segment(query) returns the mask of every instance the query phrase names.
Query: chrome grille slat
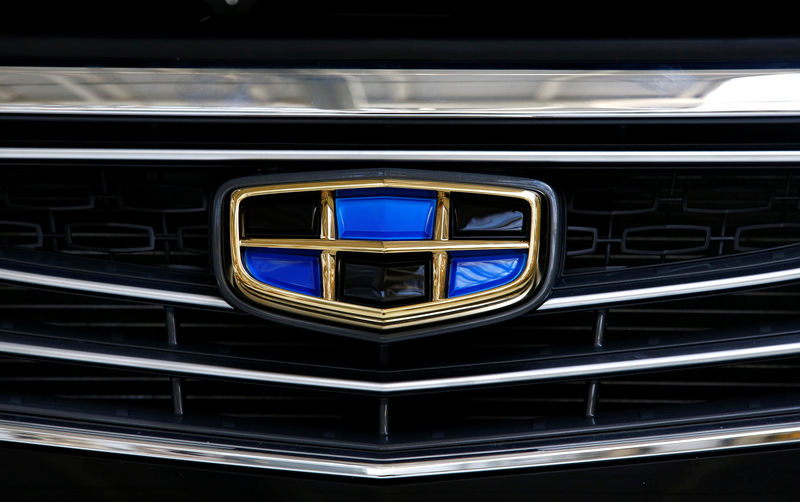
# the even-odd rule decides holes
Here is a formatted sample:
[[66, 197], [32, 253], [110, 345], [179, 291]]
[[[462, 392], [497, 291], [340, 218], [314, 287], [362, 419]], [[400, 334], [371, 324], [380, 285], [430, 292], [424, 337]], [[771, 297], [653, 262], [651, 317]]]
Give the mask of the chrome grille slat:
[[[800, 97], [785, 90], [798, 72], [792, 69], [635, 69], [605, 71], [498, 69], [489, 70], [349, 69], [116, 68], [26, 67], [9, 66], [2, 69], [0, 112], [32, 114], [73, 114], [157, 116], [308, 117], [392, 117], [569, 118], [740, 117], [750, 115], [796, 116], [800, 110]], [[765, 97], [763, 88], [778, 92], [782, 98], [774, 101]], [[314, 97], [321, 91], [327, 96], [323, 107]], [[760, 86], [736, 85], [756, 79]], [[737, 91], [721, 94], [718, 89], [732, 87]], [[119, 94], [105, 91], [110, 86], [121, 90]]]

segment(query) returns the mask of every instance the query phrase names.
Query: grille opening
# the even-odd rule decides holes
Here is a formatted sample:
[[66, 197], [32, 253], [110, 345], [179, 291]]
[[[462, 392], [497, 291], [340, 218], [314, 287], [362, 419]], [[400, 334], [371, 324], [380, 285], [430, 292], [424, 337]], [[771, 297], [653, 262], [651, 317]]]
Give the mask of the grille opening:
[[434, 393], [389, 398], [389, 424], [391, 433], [403, 436], [414, 436], [426, 431], [430, 438], [445, 437], [454, 433], [467, 434], [470, 428], [487, 426], [496, 430], [518, 430], [531, 427], [534, 422], [569, 417], [582, 417], [586, 408], [586, 384], [582, 381], [567, 382], [509, 387], [485, 388], [448, 394]]
[[39, 327], [39, 331], [50, 332], [54, 336], [74, 336], [120, 343], [158, 344], [167, 342], [165, 308], [159, 305], [130, 302], [122, 302], [92, 296], [52, 293], [30, 288], [1, 285], [0, 290], [0, 315], [3, 327], [8, 328], [18, 325]]
[[637, 214], [650, 212], [656, 209], [659, 195], [662, 189], [661, 184], [663, 178], [655, 178], [633, 187], [621, 185], [607, 187], [603, 186], [596, 186], [592, 188], [578, 188], [570, 194], [569, 205], [571, 213], [578, 214], [603, 215], [607, 216], [614, 215]]
[[796, 377], [800, 364], [800, 360], [792, 358], [681, 371], [671, 371], [600, 379], [597, 409], [604, 412], [627, 411], [649, 412], [649, 407], [656, 405], [680, 405], [701, 403], [714, 400], [739, 400], [748, 401], [746, 407], [757, 408], [765, 404], [764, 398], [771, 395], [787, 394], [800, 398], [800, 382]]
[[130, 210], [149, 211], [161, 213], [184, 212], [197, 212], [204, 211], [207, 206], [206, 192], [200, 187], [180, 185], [138, 185], [136, 186], [125, 186], [119, 190], [118, 201], [121, 208]]
[[641, 346], [668, 344], [672, 342], [684, 343], [688, 340], [700, 340], [704, 332], [714, 333], [721, 338], [742, 336], [752, 338], [795, 328], [800, 315], [800, 290], [796, 285], [758, 290], [744, 291], [732, 294], [630, 306], [619, 306], [608, 311], [604, 340], [606, 346], [612, 348], [618, 344], [626, 346], [636, 345]]
[[65, 232], [66, 241], [72, 248], [109, 253], [123, 253], [146, 252], [154, 251], [155, 245], [155, 236], [152, 228], [147, 226], [118, 223], [76, 223], [65, 225]]
[[710, 243], [710, 230], [705, 227], [685, 225], [663, 225], [655, 226], [626, 228], [621, 239], [621, 251], [628, 253], [634, 253], [644, 255], [663, 255], [686, 254], [706, 251]]
[[238, 430], [268, 433], [300, 434], [318, 438], [363, 440], [377, 432], [378, 399], [372, 396], [344, 393], [336, 393], [296, 388], [191, 379], [182, 381], [184, 416], [216, 417], [222, 424]]
[[[683, 202], [684, 211], [718, 214], [726, 214], [769, 210], [775, 201], [775, 197], [785, 196], [795, 191], [793, 187], [779, 178], [773, 179], [759, 177], [737, 184], [730, 183], [728, 179], [717, 177], [710, 177], [710, 179], [697, 180], [686, 187]], [[716, 183], [729, 183], [728, 185], [720, 185]]]
[[800, 224], [796, 223], [777, 223], [769, 224], [744, 226], [738, 228], [735, 237], [735, 249], [739, 251], [747, 251], [784, 246], [800, 242]]
[[19, 247], [36, 248], [41, 247], [43, 242], [43, 234], [41, 228], [38, 224], [15, 222], [8, 222], [0, 221], [0, 245], [7, 245]]
[[12, 185], [7, 188], [5, 200], [8, 207], [26, 209], [59, 210], [67, 210], [90, 209], [94, 206], [94, 199], [88, 186], [78, 185], [37, 183], [28, 185]]
[[137, 373], [90, 366], [54, 363], [11, 357], [1, 357], [0, 365], [0, 391], [12, 397], [12, 401], [22, 404], [26, 397], [47, 396], [60, 400], [69, 401], [72, 405], [79, 404], [90, 414], [95, 404], [108, 408], [113, 408], [116, 412], [124, 415], [129, 408], [167, 412], [173, 412], [173, 396], [169, 377], [161, 375]]

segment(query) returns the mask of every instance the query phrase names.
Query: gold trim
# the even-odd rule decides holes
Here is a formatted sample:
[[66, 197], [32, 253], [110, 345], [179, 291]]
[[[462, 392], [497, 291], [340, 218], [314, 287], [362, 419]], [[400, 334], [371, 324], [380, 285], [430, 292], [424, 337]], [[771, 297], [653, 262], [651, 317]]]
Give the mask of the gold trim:
[[323, 190], [321, 194], [320, 234], [321, 232], [320, 238], [323, 240], [336, 240], [336, 221], [334, 209], [334, 196], [333, 191], [327, 190]]
[[440, 301], [447, 297], [447, 284], [448, 262], [448, 254], [444, 251], [433, 251], [432, 268], [433, 281], [432, 290], [432, 300], [435, 302]]
[[[446, 298], [447, 294], [448, 253], [444, 250], [434, 250], [432, 254], [432, 301], [436, 302]], [[434, 241], [439, 241], [435, 244], [440, 245], [449, 240], [450, 227], [449, 202], [449, 192], [439, 191], [437, 194], [437, 203], [433, 237]], [[527, 247], [527, 241], [524, 246]]]
[[[327, 249], [323, 249], [320, 256], [322, 294], [322, 298], [330, 301], [335, 300], [336, 290], [336, 250]], [[334, 192], [330, 190], [323, 190], [321, 193], [320, 238], [323, 241], [335, 241], [336, 237], [336, 222], [334, 206]]]
[[[246, 297], [259, 304], [294, 313], [379, 330], [393, 329], [446, 320], [506, 307], [521, 300], [534, 288], [537, 281], [540, 225], [540, 197], [536, 192], [510, 187], [393, 179], [373, 179], [289, 184], [237, 189], [232, 193], [229, 211], [231, 235], [230, 240], [232, 261], [231, 274], [233, 282]], [[434, 225], [434, 239], [422, 241], [368, 241], [336, 239], [334, 190], [353, 188], [375, 188], [379, 187], [419, 189], [437, 191], [437, 204]], [[417, 304], [383, 309], [335, 301], [336, 251], [352, 251], [374, 253], [431, 252], [433, 260], [433, 301]], [[250, 197], [300, 191], [321, 191], [321, 239], [242, 239], [239, 209], [241, 202]], [[530, 233], [527, 240], [449, 240], [449, 195], [454, 192], [471, 193], [519, 198], [527, 201], [531, 209]], [[278, 248], [317, 249], [321, 250], [322, 297], [313, 297], [274, 287], [255, 280], [246, 270], [241, 258], [242, 246]], [[528, 249], [528, 258], [523, 271], [515, 280], [498, 288], [453, 298], [446, 298], [446, 278], [449, 250]]]
[[322, 251], [321, 254], [320, 259], [322, 282], [322, 298], [326, 300], [335, 300], [336, 290], [336, 251]]
[[450, 200], [448, 192], [439, 191], [437, 194], [437, 204], [433, 239], [437, 241], [445, 241], [449, 240], [449, 214]]
[[469, 240], [447, 241], [424, 240], [402, 241], [331, 240], [327, 241], [316, 239], [243, 239], [240, 244], [245, 247], [321, 250], [350, 251], [356, 252], [381, 253], [421, 252], [436, 251], [481, 250], [524, 249], [529, 247], [529, 241], [493, 240]]

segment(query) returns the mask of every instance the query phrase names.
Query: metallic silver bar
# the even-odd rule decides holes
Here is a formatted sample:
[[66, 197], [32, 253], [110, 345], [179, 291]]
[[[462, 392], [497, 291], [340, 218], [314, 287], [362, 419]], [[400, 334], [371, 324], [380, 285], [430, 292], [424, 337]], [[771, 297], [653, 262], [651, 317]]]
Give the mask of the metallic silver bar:
[[603, 305], [620, 302], [669, 297], [674, 296], [757, 286], [800, 279], [800, 269], [796, 268], [772, 272], [751, 275], [730, 277], [722, 279], [711, 280], [644, 288], [612, 291], [600, 293], [574, 296], [555, 297], [547, 300], [538, 310], [552, 310], [588, 306]]
[[719, 452], [750, 447], [788, 445], [800, 442], [800, 423], [792, 422], [766, 426], [755, 426], [724, 429], [716, 428], [700, 432], [665, 435], [656, 435], [633, 439], [583, 443], [539, 448], [526, 451], [513, 450], [446, 457], [424, 457], [411, 460], [404, 459], [377, 461], [304, 455], [211, 442], [205, 442], [51, 425], [42, 423], [0, 420], [0, 441], [21, 444], [48, 446], [61, 448], [210, 464], [378, 479], [403, 478], [565, 465], [614, 460], [625, 460], [704, 452]]
[[720, 350], [692, 349], [677, 355], [649, 357], [643, 358], [634, 354], [626, 358], [613, 361], [540, 368], [527, 370], [385, 383], [361, 380], [320, 377], [245, 369], [167, 359], [132, 356], [117, 353], [70, 349], [58, 346], [46, 346], [34, 344], [0, 341], [0, 353], [104, 365], [201, 376], [237, 379], [254, 382], [286, 384], [385, 393], [440, 389], [445, 389], [569, 378], [583, 378], [614, 373], [669, 368], [791, 355], [800, 353], [800, 342], [761, 345]]
[[0, 113], [57, 114], [167, 115], [171, 116], [426, 117], [717, 117], [760, 115], [797, 115], [800, 111], [800, 70], [607, 70], [581, 71], [521, 70], [291, 69], [0, 67]]
[[216, 296], [187, 293], [170, 290], [130, 286], [107, 282], [83, 280], [49, 274], [43, 274], [4, 269], [0, 268], [0, 280], [50, 287], [81, 291], [148, 300], [227, 309], [233, 309], [223, 298]]
[[194, 149], [117, 149], [73, 148], [0, 148], [0, 159], [63, 160], [207, 161], [288, 160], [333, 161], [427, 161], [580, 163], [589, 164], [667, 162], [674, 163], [750, 163], [757, 162], [790, 163], [800, 162], [800, 150], [769, 151], [516, 151], [382, 150], [258, 150]]

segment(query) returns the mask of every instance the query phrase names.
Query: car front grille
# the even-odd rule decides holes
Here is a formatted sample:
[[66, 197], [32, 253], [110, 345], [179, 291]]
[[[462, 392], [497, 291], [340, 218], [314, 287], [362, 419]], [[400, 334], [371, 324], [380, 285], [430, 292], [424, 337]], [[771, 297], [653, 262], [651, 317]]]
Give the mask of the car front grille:
[[[121, 368], [115, 364], [86, 365], [72, 357], [29, 358], [24, 352], [2, 360], [2, 408], [9, 413], [122, 425], [137, 424], [158, 430], [212, 434], [217, 437], [286, 442], [320, 448], [335, 445], [356, 451], [409, 451], [427, 447], [431, 452], [464, 444], [485, 445], [501, 441], [524, 441], [569, 434], [580, 437], [616, 430], [650, 430], [654, 425], [700, 424], [724, 415], [727, 419], [788, 413], [799, 396], [793, 375], [798, 363], [795, 358], [681, 366], [650, 371], [591, 371], [513, 382], [382, 393], [314, 384], [297, 386], [226, 378], [210, 370], [207, 376], [153, 367]], [[631, 360], [729, 350], [733, 348], [791, 343], [796, 338], [800, 291], [793, 285], [649, 303], [627, 304], [565, 312], [535, 312], [495, 325], [447, 334], [389, 343], [339, 337], [285, 326], [231, 311], [199, 309], [8, 285], [2, 289], [3, 341], [31, 346], [77, 349], [96, 354], [141, 355], [168, 361], [202, 361], [218, 367], [247, 368], [309, 377], [353, 379], [389, 384], [466, 375], [499, 375], [532, 369], [578, 367], [613, 360]]]
[[[177, 457], [176, 452], [197, 451], [194, 460], [247, 465], [225, 455], [243, 451], [266, 458], [259, 466], [315, 471], [306, 464], [276, 465], [288, 457], [337, 465], [326, 473], [353, 474], [342, 466], [365, 465], [364, 470], [401, 463], [410, 475], [427, 474], [425, 462], [470, 458], [481, 471], [483, 458], [507, 455], [566, 455], [580, 445], [621, 445], [608, 458], [626, 457], [627, 445], [777, 425], [800, 423], [800, 386], [795, 375], [800, 365], [800, 184], [793, 161], [725, 160], [743, 145], [768, 154], [796, 144], [797, 120], [558, 120], [343, 119], [181, 118], [74, 116], [0, 115], [0, 406], [0, 439], [41, 444], [57, 443], [34, 432], [50, 426], [83, 445], [89, 436], [134, 444], [138, 435], [145, 455]], [[534, 178], [552, 186], [564, 204], [564, 227], [544, 229], [566, 246], [563, 256], [546, 256], [555, 262], [552, 295], [537, 309], [497, 323], [395, 341], [340, 336], [282, 324], [235, 310], [221, 296], [212, 271], [211, 204], [219, 187], [234, 177], [386, 166]], [[636, 161], [583, 161], [569, 155], [595, 148], [598, 156], [628, 151], [643, 156]], [[720, 154], [711, 161], [645, 158], [656, 149], [691, 155], [708, 149]], [[475, 159], [425, 157], [433, 151], [445, 157], [481, 148]], [[526, 152], [545, 160], [508, 158]], [[216, 148], [210, 159], [191, 152]], [[80, 153], [66, 151], [82, 137]], [[413, 161], [402, 158], [412, 148], [418, 156]], [[332, 158], [313, 157], [324, 149]]]

